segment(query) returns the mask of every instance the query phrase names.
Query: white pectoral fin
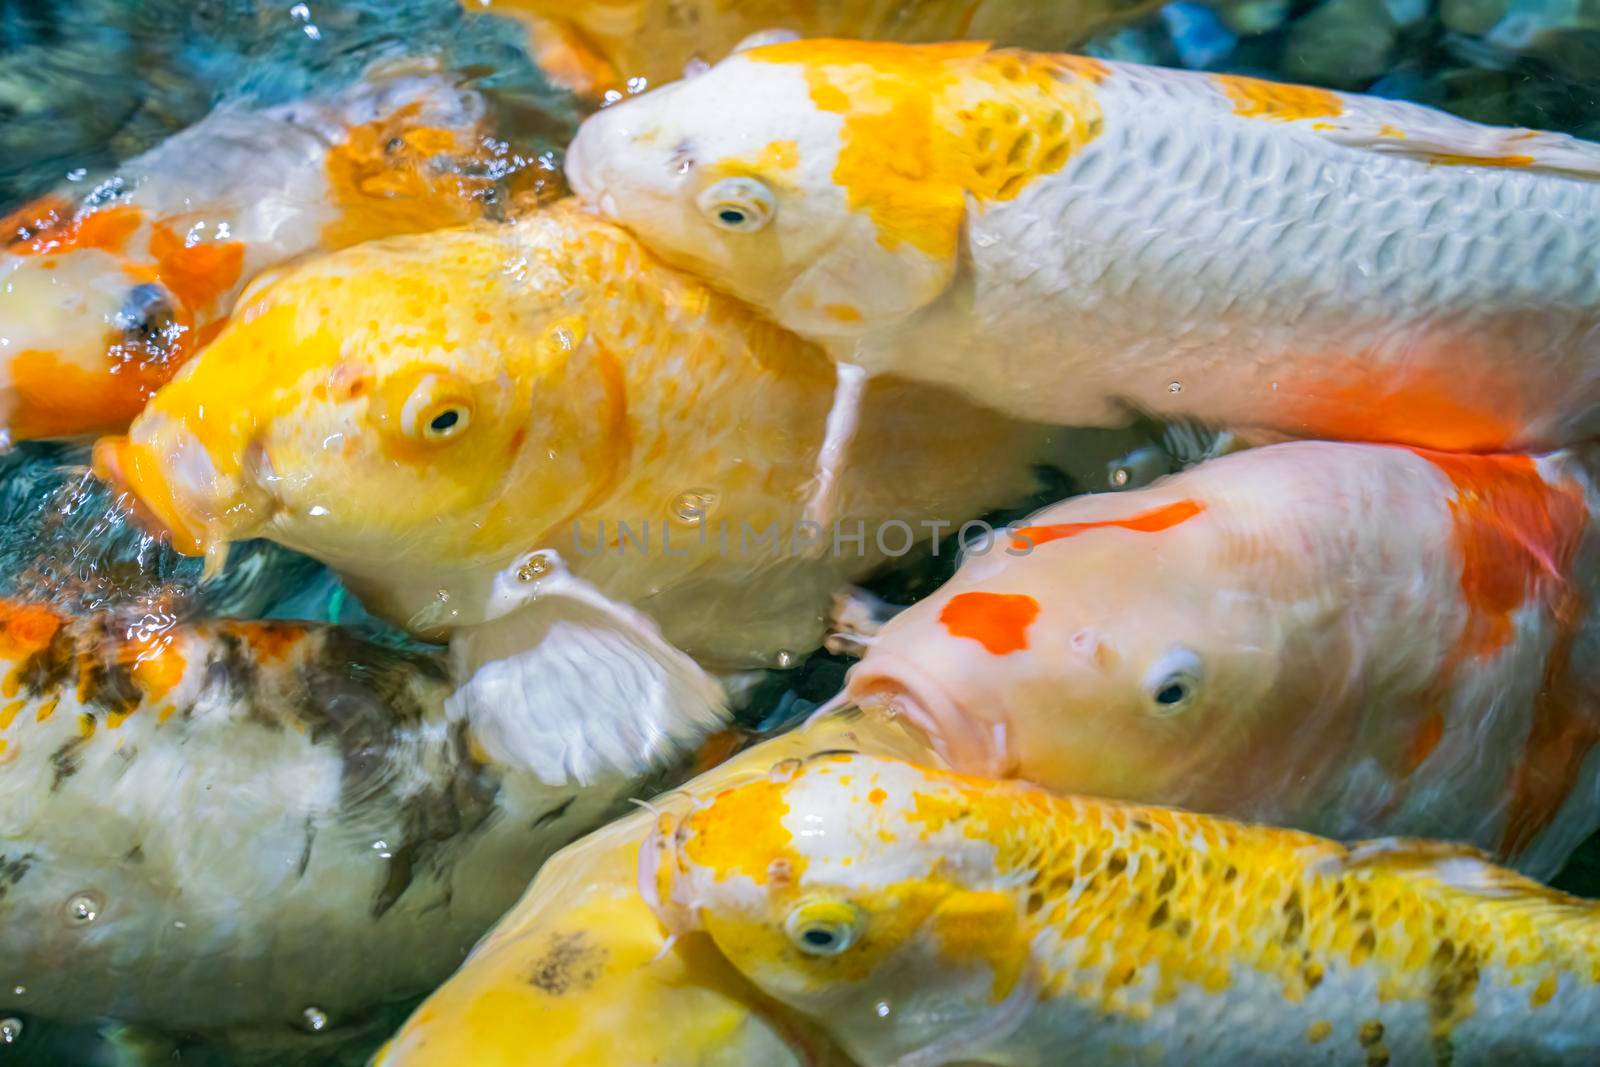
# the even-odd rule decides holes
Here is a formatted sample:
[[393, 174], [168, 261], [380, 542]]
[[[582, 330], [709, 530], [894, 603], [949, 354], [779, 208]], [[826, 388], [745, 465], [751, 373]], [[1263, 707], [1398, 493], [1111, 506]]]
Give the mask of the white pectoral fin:
[[856, 365], [841, 363], [837, 365], [836, 385], [815, 470], [813, 488], [804, 513], [804, 520], [825, 528], [837, 518], [839, 499], [839, 482], [846, 468], [852, 444], [860, 425], [862, 407], [868, 375], [864, 369]]
[[554, 552], [540, 552], [517, 561], [496, 579], [485, 623], [456, 631], [450, 648], [460, 686], [445, 704], [451, 720], [466, 720], [478, 745], [493, 761], [526, 770], [550, 785], [588, 785], [606, 779], [639, 777], [688, 752], [728, 721], [725, 693], [716, 681], [688, 656], [665, 640], [652, 619], [569, 574]]
[[1600, 146], [1563, 134], [1530, 129], [1484, 126], [1415, 107], [1391, 108], [1379, 106], [1340, 116], [1310, 120], [1317, 131], [1328, 140], [1356, 149], [1415, 158], [1424, 163], [1494, 166], [1561, 174], [1591, 180], [1600, 180]]

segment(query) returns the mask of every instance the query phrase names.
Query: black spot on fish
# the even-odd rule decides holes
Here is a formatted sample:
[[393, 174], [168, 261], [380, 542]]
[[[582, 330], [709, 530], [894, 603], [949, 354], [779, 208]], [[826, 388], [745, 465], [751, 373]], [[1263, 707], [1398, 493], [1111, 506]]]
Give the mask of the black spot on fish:
[[12, 859], [0, 854], [0, 901], [3, 901], [10, 888], [18, 884], [27, 873], [36, 857], [35, 853], [25, 853]]
[[1163, 925], [1168, 919], [1170, 914], [1168, 904], [1164, 899], [1154, 911], [1149, 921], [1149, 928], [1156, 929]]
[[553, 935], [546, 950], [535, 962], [527, 977], [529, 984], [551, 996], [561, 996], [573, 991], [582, 992], [592, 988], [600, 977], [608, 954], [603, 947], [590, 944], [585, 934], [576, 932]]
[[297, 867], [297, 877], [303, 877], [308, 868], [316, 835], [316, 828], [313, 817], [309, 815], [305, 818], [304, 829], [304, 843]]
[[139, 864], [144, 862], [145, 857], [142, 849], [142, 845], [136, 845], [124, 854], [124, 862], [131, 864]]
[[[73, 738], [62, 745], [50, 756], [49, 761], [53, 771], [51, 792], [57, 791], [65, 780], [76, 774], [81, 768], [82, 750], [90, 739], [82, 736]], [[92, 721], [93, 716], [85, 716]]]
[[16, 676], [21, 692], [29, 696], [38, 697], [54, 694], [64, 687], [72, 676], [77, 658], [77, 643], [66, 625], [56, 630], [47, 646], [32, 653], [18, 666]]

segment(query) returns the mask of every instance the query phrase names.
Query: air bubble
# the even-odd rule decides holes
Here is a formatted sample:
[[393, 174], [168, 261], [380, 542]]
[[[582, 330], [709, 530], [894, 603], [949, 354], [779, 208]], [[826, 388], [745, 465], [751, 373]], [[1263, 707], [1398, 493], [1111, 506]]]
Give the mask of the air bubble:
[[10, 1045], [19, 1040], [23, 1030], [23, 1024], [21, 1020], [15, 1017], [8, 1017], [0, 1020], [0, 1044]]
[[795, 655], [787, 650], [779, 650], [776, 654], [775, 659], [777, 666], [781, 669], [787, 669], [793, 666], [795, 661]]
[[703, 522], [711, 509], [716, 503], [718, 498], [716, 492], [710, 489], [698, 488], [683, 492], [674, 500], [673, 513], [680, 521], [692, 526], [698, 526]]
[[518, 569], [517, 574], [519, 581], [526, 583], [530, 583], [548, 574], [554, 569], [547, 556], [533, 556]]
[[1177, 394], [1181, 392], [1183, 388], [1181, 381], [1171, 381], [1168, 386], [1169, 392], [1173, 394]]
[[69, 900], [66, 909], [68, 918], [75, 924], [87, 924], [95, 921], [103, 908], [101, 901], [92, 893], [80, 893]]
[[330, 1023], [327, 1014], [320, 1009], [313, 1006], [305, 1008], [302, 1014], [302, 1023], [305, 1029], [315, 1033], [324, 1031]]

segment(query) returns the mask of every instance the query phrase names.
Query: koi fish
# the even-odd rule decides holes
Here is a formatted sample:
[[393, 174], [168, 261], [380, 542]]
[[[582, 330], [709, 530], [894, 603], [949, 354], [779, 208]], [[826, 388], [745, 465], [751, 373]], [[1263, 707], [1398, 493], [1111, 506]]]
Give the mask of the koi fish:
[[522, 1067], [534, 1048], [546, 1067], [636, 1064], [678, 1067], [847, 1067], [852, 1062], [815, 1026], [765, 996], [725, 962], [708, 939], [698, 934], [670, 939], [639, 891], [639, 853], [661, 814], [685, 813], [696, 797], [707, 800], [725, 789], [766, 778], [775, 762], [846, 747], [935, 762], [938, 758], [904, 722], [843, 708], [741, 753], [635, 813], [592, 833], [546, 863], [523, 898], [476, 947], [457, 973], [426, 999], [374, 1060], [374, 1067]]
[[313, 251], [344, 247], [374, 236], [423, 231], [480, 218], [498, 190], [481, 163], [488, 111], [482, 97], [443, 75], [393, 74], [373, 78], [333, 97], [260, 110], [229, 104], [126, 165], [83, 195], [71, 186], [0, 219], [0, 427], [12, 440], [123, 430], [155, 390], [221, 329], [242, 287], [264, 270]]
[[1072, 498], [1045, 509], [973, 549], [949, 583], [884, 624], [847, 678], [846, 696], [866, 706], [884, 705], [925, 728], [952, 767], [995, 776], [1019, 776], [1056, 790], [1192, 808], [1342, 837], [1413, 834], [1470, 841], [1538, 876], [1549, 876], [1600, 823], [1600, 675], [1591, 652], [1600, 638], [1594, 603], [1600, 579], [1597, 485], [1574, 454], [1461, 456], [1386, 446], [1296, 441], [1218, 458], [1141, 490]]
[[[712, 686], [677, 649], [720, 671], [784, 664], [820, 644], [832, 589], [931, 534], [924, 521], [955, 522], [1028, 493], [1056, 445], [1049, 430], [1011, 422], [925, 387], [888, 382], [868, 401], [881, 448], [841, 484], [841, 524], [823, 531], [800, 526], [806, 484], [832, 386], [832, 369], [818, 350], [658, 263], [622, 230], [560, 204], [507, 225], [474, 227], [374, 242], [301, 264], [247, 294], [229, 327], [154, 398], [126, 437], [97, 446], [97, 467], [131, 491], [185, 553], [208, 553], [241, 538], [264, 537], [329, 564], [380, 617], [434, 637], [502, 615], [504, 597], [527, 599], [525, 622], [562, 631], [573, 644], [529, 675], [501, 677], [509, 699], [543, 693], [542, 728], [628, 755], [612, 738], [679, 729], [669, 690], [701, 707]], [[625, 665], [605, 662], [614, 642], [649, 651]], [[493, 643], [477, 642], [485, 662], [496, 660]], [[615, 704], [595, 694], [604, 677]], [[708, 727], [722, 713], [693, 713]], [[583, 671], [570, 658], [586, 648]]]
[[775, 30], [813, 36], [837, 36], [924, 42], [958, 38], [978, 38], [1009, 43], [1068, 47], [1111, 25], [1132, 20], [1157, 6], [1145, 0], [1119, 4], [1103, 0], [1041, 3], [1022, 0], [879, 0], [798, 4], [776, 0], [730, 4], [704, 0], [605, 0], [564, 4], [551, 0], [460, 0], [464, 9], [513, 17], [524, 23], [539, 66], [560, 82], [577, 90], [593, 92], [640, 78], [654, 84], [679, 77], [688, 65], [721, 59], [743, 43]]
[[1395, 838], [1352, 844], [1168, 809], [1058, 796], [1024, 784], [966, 777], [876, 757], [840, 754], [779, 766], [768, 779], [726, 790], [682, 819], [667, 817], [641, 853], [641, 884], [669, 930], [708, 933], [727, 960], [762, 991], [814, 1021], [865, 1067], [1048, 1063], [1203, 1065], [1302, 1061], [1323, 1064], [1589, 1064], [1600, 1055], [1600, 908], [1492, 865], [1482, 854], [1463, 846]]
[[822, 466], [838, 463], [858, 425], [859, 385], [866, 376], [892, 373], [941, 385], [1019, 417], [1075, 426], [1119, 425], [1134, 411], [1288, 435], [1399, 443], [1450, 451], [1524, 451], [1562, 447], [1600, 433], [1600, 147], [1560, 134], [1477, 125], [1418, 105], [1263, 81], [957, 43], [919, 46], [822, 40], [781, 43], [740, 52], [701, 75], [610, 107], [584, 122], [565, 163], [573, 189], [664, 257], [821, 345], [843, 367]]
[[[156, 1030], [216, 1032], [251, 1026], [303, 1026], [309, 1012], [336, 1027], [395, 999], [422, 993], [446, 976], [488, 926], [516, 900], [545, 857], [614, 814], [651, 776], [614, 776], [585, 785], [550, 784], [540, 766], [508, 757], [497, 739], [508, 727], [489, 698], [459, 703], [483, 683], [440, 650], [394, 648], [334, 626], [237, 621], [131, 626], [110, 615], [71, 618], [39, 604], [6, 601], [0, 604], [0, 967], [7, 1010], [69, 1023], [108, 1018]], [[691, 753], [688, 747], [665, 755], [650, 772], [668, 781]]]

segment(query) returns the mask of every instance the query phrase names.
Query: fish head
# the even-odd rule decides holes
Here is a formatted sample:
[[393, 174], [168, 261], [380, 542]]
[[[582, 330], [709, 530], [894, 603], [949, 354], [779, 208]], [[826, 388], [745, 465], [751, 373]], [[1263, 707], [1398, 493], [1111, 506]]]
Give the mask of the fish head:
[[182, 552], [204, 555], [233, 540], [263, 536], [308, 554], [357, 579], [389, 587], [429, 581], [442, 573], [515, 556], [572, 511], [616, 460], [612, 425], [619, 400], [615, 366], [586, 363], [580, 280], [532, 259], [497, 226], [375, 241], [274, 272], [252, 284], [227, 328], [153, 400], [125, 437], [105, 439], [96, 448], [97, 469], [131, 491]]
[[[898, 321], [937, 299], [953, 279], [966, 200], [959, 183], [944, 176], [928, 154], [933, 116], [921, 96], [941, 54], [937, 46], [920, 48], [861, 42], [801, 41], [758, 47], [736, 54], [695, 77], [654, 90], [600, 112], [584, 122], [567, 157], [568, 180], [581, 197], [632, 231], [659, 256], [757, 307], [776, 322], [814, 340], [840, 343]], [[949, 46], [963, 53], [985, 46]]]
[[889, 706], [922, 727], [951, 766], [972, 773], [1022, 777], [1054, 789], [1148, 802], [1198, 803], [1245, 780], [1248, 769], [1291, 736], [1328, 694], [1312, 691], [1315, 680], [1337, 674], [1335, 644], [1321, 627], [1299, 628], [1293, 599], [1264, 596], [1244, 566], [1277, 567], [1294, 562], [1238, 556], [1224, 518], [1197, 501], [1151, 502], [1147, 493], [1068, 500], [974, 550], [947, 585], [890, 621], [850, 673], [847, 690], [857, 702]]
[[979, 826], [978, 808], [1011, 811], [1010, 798], [990, 805], [970, 780], [892, 760], [845, 753], [826, 753], [777, 765], [768, 777], [725, 790], [676, 821], [665, 816], [641, 851], [641, 891], [670, 929], [682, 934], [705, 931], [732, 965], [764, 993], [819, 1022], [860, 1063], [888, 1063], [943, 1042], [990, 1033], [1016, 1023], [1015, 1010], [1029, 995], [1025, 921], [1026, 878], [1008, 872], [1009, 858]]
[[235, 244], [174, 233], [169, 220], [152, 219], [134, 204], [120, 203], [79, 211], [66, 203], [45, 200], [24, 209], [5, 223], [5, 237], [12, 239], [0, 258], [0, 411], [12, 439], [69, 436], [126, 427], [148, 398], [200, 344], [211, 321], [216, 287], [229, 288], [238, 277], [241, 256]]

